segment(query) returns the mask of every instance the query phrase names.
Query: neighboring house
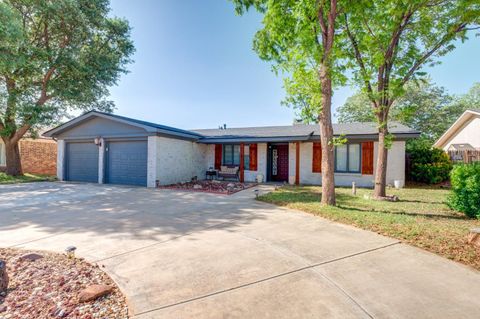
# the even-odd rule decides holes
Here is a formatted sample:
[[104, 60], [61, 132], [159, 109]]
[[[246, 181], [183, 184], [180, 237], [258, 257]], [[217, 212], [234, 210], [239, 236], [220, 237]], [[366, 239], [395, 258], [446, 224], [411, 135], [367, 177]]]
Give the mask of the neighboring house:
[[[56, 164], [57, 166], [57, 149], [56, 142], [50, 138], [22, 138], [19, 142], [19, 148], [22, 167], [24, 173], [52, 175], [56, 175], [57, 171]], [[6, 161], [5, 146], [2, 140], [0, 138], [0, 171], [5, 170]]]
[[435, 142], [434, 146], [442, 149], [446, 151], [457, 151], [480, 150], [480, 110], [468, 110], [463, 113], [445, 133]]
[[[234, 165], [240, 167], [240, 180], [245, 181], [255, 181], [258, 175], [262, 176], [264, 181], [287, 182], [291, 184], [321, 184], [321, 148], [320, 146], [319, 125], [301, 125], [241, 128], [184, 130], [106, 113], [91, 111], [43, 134], [56, 139], [58, 147], [57, 176], [61, 180], [138, 185], [152, 187], [187, 181], [195, 177], [203, 179], [207, 170], [211, 167], [218, 169], [223, 165]], [[335, 180], [337, 185], [350, 186], [353, 181], [359, 186], [373, 187], [378, 135], [376, 127], [373, 123], [334, 124], [334, 135], [348, 138], [348, 144], [336, 147]], [[395, 136], [388, 158], [387, 182], [392, 185], [395, 180], [405, 181], [405, 140], [418, 137], [420, 133], [400, 124], [392, 124], [389, 131]]]

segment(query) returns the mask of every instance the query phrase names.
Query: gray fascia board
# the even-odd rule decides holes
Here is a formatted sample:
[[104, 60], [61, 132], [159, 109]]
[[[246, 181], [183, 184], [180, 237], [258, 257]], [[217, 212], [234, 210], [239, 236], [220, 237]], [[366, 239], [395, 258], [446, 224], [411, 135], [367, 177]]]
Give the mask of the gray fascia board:
[[198, 143], [199, 137], [197, 136], [187, 134], [179, 133], [178, 132], [172, 133], [172, 131], [157, 129], [155, 134], [153, 135], [164, 137], [176, 139], [192, 141], [197, 141]]

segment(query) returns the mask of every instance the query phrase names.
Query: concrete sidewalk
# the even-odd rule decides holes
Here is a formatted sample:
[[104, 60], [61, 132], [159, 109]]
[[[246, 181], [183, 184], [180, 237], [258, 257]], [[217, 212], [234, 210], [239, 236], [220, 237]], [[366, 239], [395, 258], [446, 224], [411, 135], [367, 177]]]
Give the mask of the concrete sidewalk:
[[252, 189], [229, 196], [161, 190], [81, 184], [48, 183], [0, 186], [0, 245], [61, 251], [68, 245], [78, 246], [78, 255], [103, 265], [127, 296], [133, 312], [137, 318], [394, 318], [480, 318], [480, 274], [464, 266], [382, 236], [352, 227], [330, 222], [321, 218], [255, 201]]

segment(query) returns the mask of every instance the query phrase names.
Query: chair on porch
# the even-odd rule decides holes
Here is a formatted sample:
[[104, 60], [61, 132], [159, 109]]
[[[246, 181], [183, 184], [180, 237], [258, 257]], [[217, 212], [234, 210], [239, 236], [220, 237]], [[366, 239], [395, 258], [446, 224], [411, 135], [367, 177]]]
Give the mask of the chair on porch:
[[227, 165], [222, 165], [220, 168], [219, 172], [218, 170], [218, 175], [219, 179], [221, 177], [224, 181], [226, 178], [233, 179], [239, 181], [239, 166]]

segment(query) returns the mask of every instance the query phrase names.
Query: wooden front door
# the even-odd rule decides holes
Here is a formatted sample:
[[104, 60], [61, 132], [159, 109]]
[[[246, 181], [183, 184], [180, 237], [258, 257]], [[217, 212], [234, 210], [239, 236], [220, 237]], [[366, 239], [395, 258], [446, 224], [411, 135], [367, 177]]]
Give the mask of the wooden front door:
[[288, 181], [288, 174], [289, 168], [288, 161], [289, 163], [288, 156], [288, 145], [287, 144], [283, 145], [272, 145], [271, 162], [271, 177], [273, 181]]

